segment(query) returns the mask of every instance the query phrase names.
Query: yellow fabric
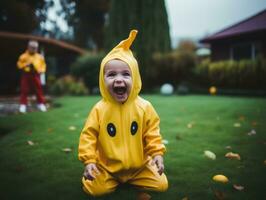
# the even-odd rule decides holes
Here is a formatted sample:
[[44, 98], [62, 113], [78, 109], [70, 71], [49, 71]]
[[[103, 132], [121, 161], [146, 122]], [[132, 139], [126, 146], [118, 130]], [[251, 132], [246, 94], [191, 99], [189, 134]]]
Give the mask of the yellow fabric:
[[104, 75], [103, 77], [104, 71], [104, 67], [107, 62], [113, 59], [119, 59], [127, 63], [132, 73], [132, 77], [133, 85], [130, 96], [129, 97], [127, 101], [127, 103], [128, 103], [135, 99], [138, 95], [141, 89], [142, 82], [141, 81], [137, 60], [135, 59], [131, 50], [129, 49], [137, 34], [137, 30], [132, 30], [130, 33], [129, 37], [125, 40], [122, 41], [108, 53], [102, 61], [101, 64], [99, 78], [99, 84], [102, 97], [107, 101], [109, 101], [115, 104], [118, 103], [113, 100], [113, 99], [107, 90], [104, 83]]
[[128, 173], [110, 174], [105, 170], [100, 167], [99, 168], [100, 173], [95, 180], [91, 181], [82, 177], [83, 188], [85, 192], [93, 196], [101, 196], [113, 192], [121, 181], [122, 183], [126, 182], [139, 188], [151, 191], [162, 192], [166, 191], [168, 187], [168, 182], [165, 174], [159, 175], [155, 166], [150, 165], [148, 162], [144, 167], [132, 173]]
[[[129, 48], [136, 37], [137, 31], [133, 30], [130, 34], [128, 39], [122, 41], [104, 58], [101, 64], [99, 79], [100, 90], [103, 98], [92, 108], [85, 125], [81, 133], [78, 154], [80, 160], [85, 164], [92, 163], [96, 163], [102, 167], [110, 173], [118, 173], [125, 171], [130, 172], [143, 167], [152, 156], [157, 155], [163, 155], [165, 151], [165, 147], [162, 143], [162, 139], [160, 135], [159, 124], [160, 120], [152, 105], [149, 102], [138, 96], [141, 88], [141, 81], [137, 62]], [[132, 73], [132, 86], [130, 94], [126, 102], [122, 104], [119, 103], [114, 100], [109, 93], [104, 83], [104, 66], [108, 61], [113, 59], [120, 59], [127, 63]], [[115, 128], [115, 135], [111, 136], [108, 132], [108, 127], [111, 123]], [[132, 134], [132, 124], [137, 124], [137, 132]]]
[[35, 70], [39, 73], [44, 73], [46, 70], [46, 64], [44, 59], [43, 56], [38, 53], [30, 54], [29, 54], [27, 50], [26, 52], [21, 55], [18, 60], [17, 65], [19, 69], [21, 69], [26, 72], [30, 72], [30, 67], [29, 67], [26, 65], [33, 64]]

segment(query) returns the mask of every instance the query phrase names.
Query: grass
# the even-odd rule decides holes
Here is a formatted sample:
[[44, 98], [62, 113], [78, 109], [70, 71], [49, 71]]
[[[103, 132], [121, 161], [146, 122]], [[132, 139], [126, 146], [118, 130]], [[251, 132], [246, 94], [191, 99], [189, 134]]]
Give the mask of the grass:
[[[161, 131], [164, 138], [169, 141], [165, 158], [166, 173], [169, 180], [169, 188], [167, 192], [159, 194], [152, 193], [153, 199], [177, 200], [185, 197], [189, 199], [202, 200], [216, 199], [215, 192], [226, 195], [226, 199], [234, 199], [249, 200], [266, 198], [265, 184], [266, 176], [266, 166], [264, 162], [266, 158], [266, 100], [261, 98], [208, 96], [144, 96], [151, 101], [161, 118]], [[100, 97], [65, 97], [57, 99], [54, 103], [62, 106], [52, 109], [46, 113], [35, 112], [24, 115], [17, 115], [0, 118], [0, 178], [0, 200], [29, 199], [51, 199], [73, 200], [94, 199], [83, 193], [80, 180], [83, 170], [83, 165], [77, 160], [77, 149], [80, 132], [90, 109]], [[112, 194], [98, 199], [135, 199], [136, 191], [130, 187], [124, 186]], [[212, 177], [217, 174], [225, 174], [229, 179], [229, 184], [220, 184], [213, 182]], [[240, 154], [241, 160], [228, 160], [224, 155], [230, 151]], [[204, 150], [210, 150], [216, 154], [217, 160], [210, 160], [203, 156]], [[240, 191], [233, 188], [233, 184], [245, 186], [244, 190]], [[71, 148], [72, 152], [66, 153], [61, 150], [65, 148]], [[257, 132], [251, 136], [246, 134], [253, 129]], [[74, 126], [77, 130], [70, 130], [69, 126]], [[234, 127], [235, 123], [239, 123], [241, 127]], [[35, 145], [29, 145], [27, 141], [32, 141]], [[225, 149], [229, 145], [233, 149]]]

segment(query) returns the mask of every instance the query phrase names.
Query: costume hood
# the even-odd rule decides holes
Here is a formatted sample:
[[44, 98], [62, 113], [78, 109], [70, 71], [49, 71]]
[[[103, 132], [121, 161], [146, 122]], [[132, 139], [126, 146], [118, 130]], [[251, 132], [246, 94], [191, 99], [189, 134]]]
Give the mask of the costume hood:
[[107, 62], [114, 59], [118, 59], [123, 61], [127, 63], [131, 71], [132, 77], [132, 86], [129, 97], [125, 103], [129, 102], [135, 99], [138, 95], [141, 89], [141, 84], [142, 86], [139, 70], [137, 61], [133, 55], [132, 50], [131, 52], [130, 47], [135, 39], [136, 36], [138, 31], [133, 29], [130, 33], [128, 38], [122, 41], [107, 54], [103, 59], [101, 63], [100, 69], [99, 80], [100, 91], [103, 98], [104, 99], [111, 102], [115, 102], [115, 101], [109, 93], [106, 87], [104, 80], [104, 67]]

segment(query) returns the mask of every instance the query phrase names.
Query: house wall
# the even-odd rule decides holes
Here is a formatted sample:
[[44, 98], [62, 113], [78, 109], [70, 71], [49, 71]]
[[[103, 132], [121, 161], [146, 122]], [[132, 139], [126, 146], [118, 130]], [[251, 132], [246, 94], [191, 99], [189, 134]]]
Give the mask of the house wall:
[[[211, 57], [212, 61], [228, 60], [232, 58], [232, 48], [238, 45], [245, 44], [252, 44], [255, 49], [256, 55], [260, 54], [261, 55], [265, 57], [266, 57], [266, 39], [265, 34], [266, 36], [266, 31], [259, 31], [259, 32], [242, 35], [240, 35], [224, 39], [216, 40], [211, 41]], [[246, 59], [250, 59], [252, 57], [250, 57]]]

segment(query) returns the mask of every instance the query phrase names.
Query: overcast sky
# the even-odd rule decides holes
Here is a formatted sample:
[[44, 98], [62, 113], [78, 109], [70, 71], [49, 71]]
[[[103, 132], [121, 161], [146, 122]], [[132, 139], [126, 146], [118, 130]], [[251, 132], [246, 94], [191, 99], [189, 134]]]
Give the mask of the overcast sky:
[[170, 31], [172, 42], [176, 42], [182, 38], [189, 38], [198, 39], [202, 38], [208, 34], [214, 33], [218, 31], [245, 19], [265, 9], [266, 9], [266, 0], [165, 0], [167, 10], [169, 19]]

